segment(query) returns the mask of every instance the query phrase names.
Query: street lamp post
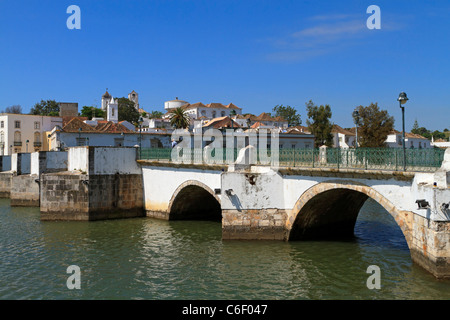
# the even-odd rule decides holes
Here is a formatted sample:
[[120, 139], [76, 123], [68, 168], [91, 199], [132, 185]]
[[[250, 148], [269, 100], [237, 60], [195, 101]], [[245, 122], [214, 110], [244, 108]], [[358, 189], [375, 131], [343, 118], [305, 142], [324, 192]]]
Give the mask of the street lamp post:
[[138, 121], [139, 123], [139, 153], [140, 157], [139, 157], [141, 160], [142, 156], [142, 126], [143, 120], [142, 116], [141, 116]]
[[402, 110], [402, 141], [404, 166], [404, 171], [406, 171], [406, 155], [405, 136], [405, 109], [403, 105], [409, 100], [405, 92], [401, 92], [399, 95], [398, 99], [400, 107]]
[[355, 149], [358, 148], [358, 129], [359, 117], [359, 113], [356, 109], [353, 113], [354, 121], [356, 128], [355, 146]]

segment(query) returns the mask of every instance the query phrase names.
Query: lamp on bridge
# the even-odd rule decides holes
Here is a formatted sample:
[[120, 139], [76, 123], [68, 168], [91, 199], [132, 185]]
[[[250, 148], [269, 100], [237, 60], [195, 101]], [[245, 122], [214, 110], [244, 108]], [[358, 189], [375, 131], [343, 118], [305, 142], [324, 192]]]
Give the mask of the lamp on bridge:
[[355, 144], [355, 148], [358, 148], [358, 126], [360, 119], [358, 110], [355, 110], [353, 113], [354, 122], [356, 127], [356, 131]]
[[425, 201], [427, 200], [421, 199], [420, 200], [416, 200], [417, 206], [418, 204], [418, 209], [426, 209], [430, 208], [429, 202]]
[[142, 116], [141, 116], [138, 121], [139, 123], [139, 150], [140, 160], [142, 157], [141, 158], [142, 153], [142, 124], [144, 120], [143, 120]]
[[404, 116], [405, 110], [403, 105], [409, 100], [405, 92], [401, 92], [397, 100], [399, 101], [400, 107], [402, 110], [402, 132], [403, 130], [402, 137], [403, 154], [404, 166], [404, 171], [406, 171], [406, 155], [405, 136], [405, 118]]

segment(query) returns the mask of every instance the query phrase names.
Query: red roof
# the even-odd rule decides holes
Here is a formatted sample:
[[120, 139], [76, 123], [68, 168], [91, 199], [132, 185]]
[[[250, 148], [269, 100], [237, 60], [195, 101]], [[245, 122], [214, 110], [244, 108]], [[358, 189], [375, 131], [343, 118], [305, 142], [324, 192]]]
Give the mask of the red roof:
[[97, 125], [95, 127], [84, 123], [81, 119], [77, 118], [72, 118], [68, 123], [63, 126], [62, 130], [65, 132], [79, 132], [80, 128], [82, 132], [105, 133], [128, 133], [135, 132], [130, 130], [123, 125], [119, 123], [115, 123], [111, 121], [101, 120], [102, 121], [97, 121]]

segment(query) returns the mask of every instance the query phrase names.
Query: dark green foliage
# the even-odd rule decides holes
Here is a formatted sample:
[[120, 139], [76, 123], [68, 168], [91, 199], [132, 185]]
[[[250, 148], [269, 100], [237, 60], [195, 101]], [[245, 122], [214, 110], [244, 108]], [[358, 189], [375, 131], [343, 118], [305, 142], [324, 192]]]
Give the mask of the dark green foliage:
[[190, 118], [189, 116], [182, 107], [180, 107], [170, 111], [170, 121], [172, 126], [177, 129], [183, 129], [189, 127], [190, 123]]
[[332, 115], [331, 109], [329, 105], [322, 106], [324, 105], [317, 106], [310, 100], [306, 105], [308, 119], [306, 122], [311, 132], [315, 137], [315, 147], [319, 147], [323, 145], [330, 147], [332, 147], [333, 143], [333, 136], [331, 132], [333, 125], [330, 120]]
[[128, 98], [123, 97], [121, 98], [116, 98], [118, 105], [118, 117], [119, 121], [127, 121], [133, 124], [137, 125], [140, 115], [138, 111], [135, 107], [135, 103], [128, 99]]
[[274, 107], [272, 111], [275, 112], [275, 117], [281, 117], [288, 121], [288, 125], [291, 126], [298, 126], [302, 123], [300, 114], [297, 114], [297, 110], [294, 108], [290, 106], [288, 106], [278, 105]]
[[53, 116], [59, 116], [59, 107], [55, 100], [41, 100], [40, 103], [36, 103], [32, 109], [31, 107], [30, 114], [34, 115]]
[[83, 117], [88, 117], [89, 121], [90, 120], [94, 117], [99, 118], [104, 118], [105, 116], [105, 112], [100, 108], [96, 108], [92, 106], [83, 106], [80, 115]]
[[394, 118], [388, 114], [387, 110], [380, 110], [377, 104], [371, 103], [368, 107], [360, 106], [355, 109], [359, 112], [359, 118], [357, 119], [353, 116], [358, 125], [358, 138], [360, 147], [365, 148], [375, 148], [386, 147], [385, 142], [389, 134], [394, 128]]

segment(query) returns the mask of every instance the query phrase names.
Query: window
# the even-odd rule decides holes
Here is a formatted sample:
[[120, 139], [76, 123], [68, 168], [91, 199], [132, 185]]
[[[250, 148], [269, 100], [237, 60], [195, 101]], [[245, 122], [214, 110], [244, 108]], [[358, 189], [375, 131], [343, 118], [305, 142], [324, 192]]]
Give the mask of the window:
[[33, 144], [35, 148], [38, 148], [42, 146], [40, 134], [39, 132], [35, 132], [34, 135], [34, 144]]
[[4, 128], [4, 121], [1, 121], [0, 123], [0, 127], [3, 128]]
[[292, 144], [291, 147], [291, 148], [295, 149], [296, 148], [296, 144]]
[[34, 121], [34, 129], [40, 129], [40, 123], [36, 121], [35, 123]]
[[216, 118], [216, 111], [212, 111], [212, 118]]
[[114, 108], [111, 109], [112, 117], [114, 117]]
[[88, 140], [89, 142], [88, 138], [76, 138], [77, 146], [87, 146], [88, 144]]
[[21, 133], [20, 131], [16, 131], [14, 134], [14, 142], [21, 142]]
[[21, 125], [20, 121], [15, 121], [15, 128], [20, 129]]
[[124, 138], [114, 138], [114, 144], [116, 147], [120, 147], [124, 146]]
[[222, 117], [225, 116], [225, 111], [221, 111], [221, 115]]

